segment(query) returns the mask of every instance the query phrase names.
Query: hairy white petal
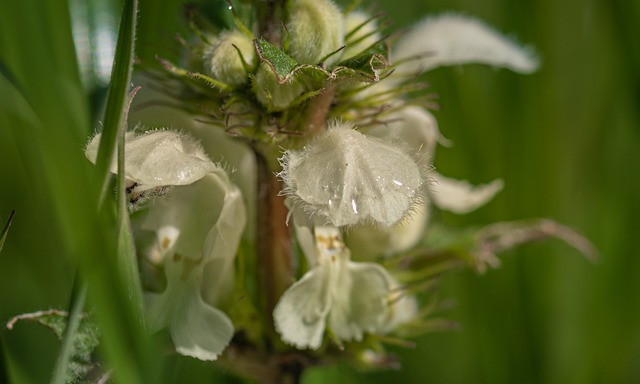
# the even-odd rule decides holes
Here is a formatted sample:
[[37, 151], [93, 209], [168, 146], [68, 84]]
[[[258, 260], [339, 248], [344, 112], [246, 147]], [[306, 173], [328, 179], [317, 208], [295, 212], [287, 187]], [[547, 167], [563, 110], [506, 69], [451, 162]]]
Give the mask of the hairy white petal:
[[344, 259], [339, 269], [336, 284], [333, 288], [335, 294], [329, 317], [329, 326], [338, 338], [348, 341], [354, 340], [361, 341], [364, 333], [377, 333], [383, 329], [388, 315], [389, 306], [386, 299], [390, 291], [393, 281], [391, 277], [385, 269], [376, 263], [355, 263]]
[[530, 49], [524, 48], [480, 21], [470, 17], [453, 14], [445, 14], [434, 17], [430, 17], [413, 27], [398, 43], [392, 52], [392, 62], [421, 55], [420, 59], [409, 61], [399, 66], [397, 73], [408, 74], [429, 70], [440, 66], [473, 63], [487, 64], [499, 67], [505, 67], [519, 73], [530, 73], [536, 70], [539, 64], [538, 59]]
[[202, 263], [182, 257], [176, 254], [175, 257], [167, 257], [165, 261], [165, 272], [167, 276], [167, 287], [163, 293], [159, 294], [150, 293], [146, 295], [148, 319], [150, 328], [155, 331], [165, 327], [169, 328], [176, 349], [179, 353], [203, 360], [215, 360], [228, 344], [232, 337], [234, 332], [232, 323], [224, 313], [204, 302], [200, 293]]
[[347, 125], [336, 125], [328, 130], [300, 151], [288, 151], [282, 159], [283, 171], [280, 175], [286, 184], [285, 192], [301, 203], [308, 212], [318, 215], [331, 225], [342, 226], [369, 221], [388, 227], [400, 221], [420, 197], [420, 190], [424, 180], [422, 170], [415, 160], [398, 147], [375, 138], [369, 138]]
[[283, 341], [299, 348], [319, 349], [325, 329], [326, 318], [331, 306], [331, 271], [329, 265], [315, 266], [295, 283], [285, 291], [275, 308], [273, 314], [275, 326]]
[[[174, 228], [180, 235], [172, 241], [172, 252], [203, 264], [205, 284], [203, 292], [206, 301], [215, 304], [227, 297], [233, 285], [233, 264], [246, 221], [246, 212], [241, 194], [238, 188], [230, 182], [225, 172], [218, 168], [214, 173], [209, 173], [196, 183], [174, 189], [161, 198], [154, 201], [142, 223], [142, 229], [159, 232], [168, 227]], [[150, 256], [154, 256], [152, 248]]]
[[238, 188], [230, 182], [225, 174], [225, 178], [219, 178], [217, 182], [225, 192], [222, 209], [215, 225], [209, 232], [204, 244], [204, 253], [210, 261], [204, 265], [203, 277], [204, 285], [202, 290], [204, 299], [213, 305], [221, 303], [231, 295], [234, 284], [234, 264], [235, 256], [238, 250], [247, 219], [247, 215], [242, 194]]
[[[206, 155], [199, 143], [190, 136], [179, 132], [168, 130], [157, 130], [138, 135], [132, 132], [128, 132], [125, 137], [125, 177], [141, 185], [151, 188], [159, 186], [180, 185], [190, 184], [198, 180], [208, 173], [218, 169]], [[86, 157], [95, 164], [101, 133], [92, 138], [85, 150]], [[117, 173], [117, 158], [113, 156], [110, 168], [111, 173]]]
[[432, 187], [431, 196], [433, 203], [440, 208], [459, 214], [467, 213], [472, 211], [487, 203], [503, 188], [504, 184], [502, 180], [498, 179], [486, 184], [474, 186], [467, 182], [453, 179], [446, 177], [434, 172], [432, 176], [435, 182]]
[[142, 224], [142, 230], [156, 231], [168, 225], [180, 229], [180, 236], [175, 241], [174, 252], [196, 261], [204, 257], [208, 259], [215, 257], [213, 253], [205, 253], [205, 243], [211, 231], [217, 231], [217, 223], [224, 206], [225, 192], [220, 190], [219, 183], [220, 176], [226, 178], [223, 171], [219, 170], [218, 172], [208, 174], [199, 181], [190, 185], [175, 188], [161, 198], [154, 201], [147, 214]]
[[185, 298], [186, 302], [170, 327], [170, 332], [177, 352], [183, 355], [194, 357], [204, 361], [215, 360], [220, 355], [229, 343], [234, 333], [234, 328], [229, 318], [221, 311], [205, 303], [200, 295], [193, 295]]

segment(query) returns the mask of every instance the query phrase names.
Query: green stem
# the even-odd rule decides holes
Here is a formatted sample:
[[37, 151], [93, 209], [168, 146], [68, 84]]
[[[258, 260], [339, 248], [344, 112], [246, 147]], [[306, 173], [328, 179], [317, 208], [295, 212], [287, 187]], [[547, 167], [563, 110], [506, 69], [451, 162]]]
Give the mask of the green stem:
[[76, 281], [70, 301], [67, 324], [65, 329], [61, 347], [54, 369], [51, 382], [53, 384], [65, 384], [67, 381], [68, 368], [74, 347], [74, 342], [83, 312], [86, 299], [86, 287], [83, 283], [79, 290]]

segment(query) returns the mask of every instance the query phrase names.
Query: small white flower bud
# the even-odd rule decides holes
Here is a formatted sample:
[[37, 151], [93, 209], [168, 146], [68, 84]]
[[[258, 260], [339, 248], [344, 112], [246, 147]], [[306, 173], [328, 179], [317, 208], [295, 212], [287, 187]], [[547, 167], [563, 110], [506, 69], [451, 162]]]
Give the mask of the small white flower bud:
[[255, 57], [255, 50], [252, 40], [239, 30], [223, 31], [211, 46], [207, 47], [204, 54], [204, 67], [214, 78], [230, 85], [240, 85], [247, 82], [248, 75], [243, 65], [240, 55], [241, 54], [247, 64], [251, 64]]
[[407, 213], [422, 197], [420, 191], [425, 180], [423, 168], [409, 155], [400, 148], [376, 138], [370, 138], [353, 129], [349, 124], [336, 124], [300, 151], [288, 151], [281, 160], [284, 169], [280, 174], [286, 185], [284, 192], [292, 197], [295, 203], [310, 213], [326, 220], [327, 223], [338, 226], [352, 225], [364, 222], [371, 222], [384, 227], [390, 227], [404, 218]]
[[[344, 18], [340, 9], [330, 0], [298, 0], [293, 3], [290, 11], [291, 19], [287, 26], [290, 36], [289, 54], [301, 64], [318, 64], [322, 58], [337, 50], [344, 45]], [[335, 63], [339, 59], [340, 53], [330, 57], [325, 64]]]

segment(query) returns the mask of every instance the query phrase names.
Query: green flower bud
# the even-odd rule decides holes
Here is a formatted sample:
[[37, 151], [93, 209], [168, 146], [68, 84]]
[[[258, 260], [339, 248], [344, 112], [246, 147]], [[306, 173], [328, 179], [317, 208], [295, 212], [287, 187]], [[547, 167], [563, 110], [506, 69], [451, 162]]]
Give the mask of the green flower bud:
[[[300, 63], [307, 64], [318, 64], [322, 58], [344, 46], [344, 18], [340, 9], [330, 0], [298, 0], [293, 3], [290, 13], [291, 19], [287, 26], [290, 34], [289, 54]], [[342, 54], [338, 53], [327, 59], [325, 64], [331, 64], [337, 62]]]
[[214, 78], [230, 85], [240, 85], [247, 82], [248, 76], [243, 64], [238, 49], [246, 62], [249, 64], [254, 61], [255, 51], [252, 40], [241, 32], [237, 30], [232, 31], [225, 31], [220, 34], [212, 45], [205, 50], [204, 57], [204, 67]]
[[280, 84], [276, 75], [270, 67], [266, 64], [262, 64], [259, 68], [256, 75], [256, 84], [257, 90], [256, 95], [260, 103], [266, 106], [269, 106], [275, 109], [284, 109], [290, 105], [293, 101], [304, 93], [306, 89], [303, 83], [294, 78], [282, 84]]

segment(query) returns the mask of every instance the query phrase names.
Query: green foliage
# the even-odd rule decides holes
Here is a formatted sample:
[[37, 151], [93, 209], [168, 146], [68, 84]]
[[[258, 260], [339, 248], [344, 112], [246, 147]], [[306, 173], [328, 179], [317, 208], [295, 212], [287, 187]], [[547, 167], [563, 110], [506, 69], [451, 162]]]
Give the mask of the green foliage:
[[[418, 21], [423, 15], [454, 9], [479, 16], [535, 46], [544, 58], [543, 70], [532, 78], [513, 79], [510, 74], [482, 68], [442, 69], [428, 75], [432, 90], [438, 91], [441, 110], [436, 112], [444, 135], [456, 142], [456, 151], [441, 150], [436, 167], [456, 175], [467, 175], [477, 182], [504, 176], [508, 188], [492, 205], [466, 219], [439, 213], [433, 214], [451, 226], [544, 214], [580, 229], [597, 244], [604, 257], [595, 268], [554, 245], [536, 246], [509, 254], [502, 268], [480, 278], [464, 272], [443, 287], [446, 294], [457, 296], [457, 306], [446, 315], [465, 325], [461, 332], [421, 337], [415, 351], [400, 351], [403, 370], [372, 375], [356, 373], [345, 366], [315, 370], [306, 382], [374, 382], [407, 381], [502, 383], [523, 382], [565, 383], [638, 382], [640, 354], [637, 338], [640, 312], [636, 302], [640, 282], [635, 243], [640, 189], [638, 149], [638, 51], [633, 36], [639, 18], [635, 2], [544, 1], [530, 4], [457, 0], [395, 4], [384, 0], [380, 5], [399, 26]], [[120, 382], [156, 382], [145, 361], [162, 361], [140, 341], [142, 333], [129, 322], [126, 291], [120, 288], [117, 269], [110, 266], [117, 252], [112, 248], [114, 216], [104, 212], [94, 215], [102, 184], [94, 181], [94, 171], [80, 153], [88, 133], [92, 131], [86, 94], [79, 79], [67, 1], [11, 0], [2, 4], [0, 24], [0, 204], [18, 209], [19, 216], [5, 241], [0, 260], [0, 318], [67, 302], [70, 277], [78, 265], [91, 282], [90, 296], [102, 309], [95, 318], [103, 326], [107, 363], [122, 367]], [[56, 355], [48, 354], [41, 341], [28, 337], [17, 340], [2, 334], [3, 356], [9, 382], [43, 382]], [[157, 39], [185, 29], [179, 18], [180, 1], [142, 3], [137, 51], [144, 61], [158, 53]], [[166, 381], [213, 381], [210, 367], [173, 358], [182, 369]], [[464, 105], [464, 114], [454, 107]]]
[[284, 52], [265, 40], [261, 39], [256, 39], [254, 42], [256, 47], [256, 51], [262, 60], [267, 63], [278, 76], [278, 80], [283, 84], [298, 65], [296, 61]]
[[[72, 337], [69, 348], [69, 360], [60, 379], [54, 379], [53, 382], [65, 383], [69, 384], [83, 382], [87, 382], [87, 375], [98, 368], [99, 364], [95, 359], [95, 354], [99, 345], [100, 333], [96, 323], [89, 314], [83, 313], [79, 317], [79, 321]], [[25, 321], [34, 322], [49, 328], [61, 342], [67, 337], [70, 319], [68, 313], [64, 311], [54, 310], [50, 310], [20, 315], [14, 318], [7, 324], [7, 328], [11, 329], [15, 326], [17, 322]]]

